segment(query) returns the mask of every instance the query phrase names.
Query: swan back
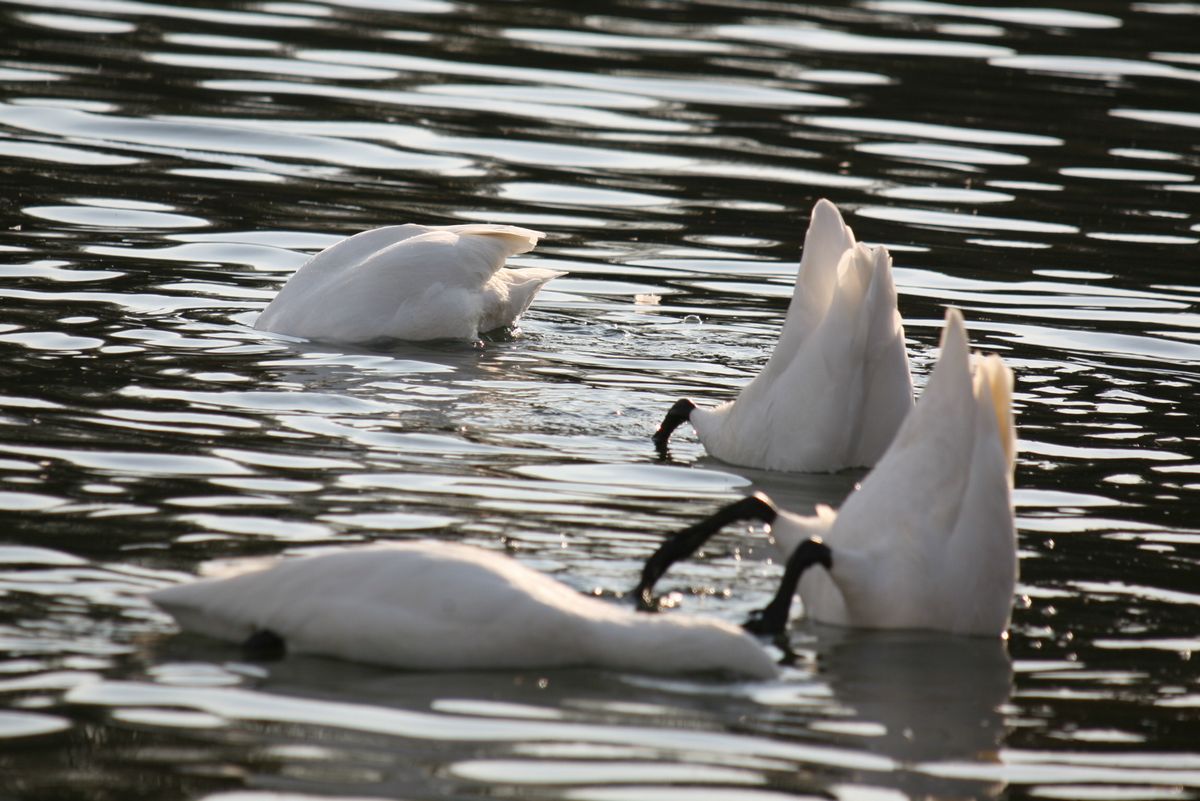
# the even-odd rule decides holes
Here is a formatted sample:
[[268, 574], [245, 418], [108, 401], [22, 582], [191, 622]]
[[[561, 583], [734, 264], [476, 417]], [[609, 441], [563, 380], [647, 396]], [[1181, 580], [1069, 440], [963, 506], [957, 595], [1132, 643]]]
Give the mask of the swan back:
[[913, 404], [912, 387], [904, 335], [891, 268], [891, 258], [886, 249], [857, 244], [832, 202], [821, 200], [814, 209], [793, 297], [781, 337], [767, 365], [739, 394], [736, 400], [711, 410], [697, 409], [689, 417], [707, 451], [723, 461], [770, 469], [814, 472], [873, 465], [882, 456]]
[[508, 257], [531, 250], [542, 235], [538, 232], [513, 226], [480, 224], [437, 226], [408, 224], [369, 230], [341, 241], [313, 256], [292, 276], [255, 322], [256, 329], [326, 341], [361, 343], [384, 339], [475, 338], [479, 332], [511, 323], [527, 307], [540, 284], [561, 273], [540, 270], [539, 275], [551, 274], [516, 297], [516, 311], [507, 317], [511, 305], [507, 286], [527, 284], [529, 276], [518, 280], [494, 280]]
[[174, 616], [183, 629], [232, 642], [242, 642], [255, 631], [267, 628], [282, 637], [291, 651], [410, 669], [463, 669], [546, 668], [585, 665], [656, 672], [719, 671], [762, 677], [775, 675], [774, 663], [756, 641], [740, 629], [722, 621], [666, 615], [643, 615], [579, 593], [557, 581], [504, 556], [477, 548], [434, 540], [369, 547], [281, 561], [265, 570], [174, 586], [151, 594], [151, 600]]
[[832, 575], [846, 603], [841, 615], [814, 607], [813, 616], [826, 622], [885, 628], [934, 628], [962, 634], [997, 635], [1007, 627], [1017, 572], [1015, 533], [1011, 496], [1015, 438], [1011, 409], [1012, 373], [997, 356], [971, 359], [961, 314], [956, 308], [947, 310], [941, 353], [919, 403], [902, 425], [887, 453], [843, 506], [826, 540], [835, 553]]

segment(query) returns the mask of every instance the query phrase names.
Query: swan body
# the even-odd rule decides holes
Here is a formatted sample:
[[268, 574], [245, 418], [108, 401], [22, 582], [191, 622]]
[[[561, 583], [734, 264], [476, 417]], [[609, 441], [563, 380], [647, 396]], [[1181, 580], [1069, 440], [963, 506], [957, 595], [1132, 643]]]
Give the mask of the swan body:
[[736, 626], [719, 620], [685, 616], [641, 614], [583, 594], [506, 556], [465, 545], [435, 541], [417, 541], [374, 546], [279, 561], [265, 570], [177, 585], [151, 593], [150, 600], [174, 616], [183, 629], [230, 642], [244, 642], [257, 632], [268, 631], [281, 638], [289, 651], [415, 670], [506, 669], [588, 666], [651, 672], [720, 671], [762, 678], [776, 675], [776, 665], [754, 638]]
[[677, 404], [654, 438], [661, 450], [675, 425], [687, 418], [710, 455], [733, 464], [780, 471], [829, 472], [851, 467], [873, 466], [880, 458], [913, 405], [913, 389], [888, 250], [858, 244], [834, 203], [821, 199], [814, 206], [788, 312], [777, 344], [765, 367], [735, 398], [714, 408], [699, 407], [686, 400]]
[[504, 269], [506, 258], [533, 250], [542, 233], [508, 225], [477, 224], [438, 226], [408, 224], [368, 230], [345, 239], [314, 255], [293, 274], [255, 323], [256, 329], [327, 342], [362, 344], [385, 340], [476, 339], [480, 333], [510, 325], [526, 310], [544, 283], [565, 273], [543, 268]]
[[876, 628], [935, 629], [958, 634], [998, 636], [1008, 628], [1018, 571], [1012, 494], [1016, 440], [1012, 411], [1012, 372], [998, 356], [971, 356], [961, 313], [956, 308], [947, 311], [939, 358], [918, 404], [900, 429], [886, 454], [836, 514], [822, 509], [815, 518], [784, 513], [771, 529], [782, 550], [790, 554], [801, 540], [819, 535], [832, 551], [832, 569], [806, 573], [798, 589], [807, 615], [820, 622]]
[[[781, 589], [769, 607], [746, 627], [758, 633], [773, 633], [787, 623], [787, 610], [797, 589], [809, 618], [828, 624], [885, 629], [929, 629], [964, 635], [1000, 636], [1008, 627], [1018, 571], [1012, 494], [1016, 439], [1012, 413], [1012, 372], [997, 355], [971, 357], [961, 313], [947, 310], [941, 353], [920, 400], [901, 426], [883, 457], [837, 512], [820, 506], [815, 515], [805, 516], [778, 509], [762, 494], [743, 499], [677, 535], [648, 561], [638, 593], [643, 599], [670, 563], [693, 552], [713, 531], [734, 520], [753, 518], [769, 523], [774, 542], [789, 562]], [[804, 571], [819, 562], [825, 570]]]

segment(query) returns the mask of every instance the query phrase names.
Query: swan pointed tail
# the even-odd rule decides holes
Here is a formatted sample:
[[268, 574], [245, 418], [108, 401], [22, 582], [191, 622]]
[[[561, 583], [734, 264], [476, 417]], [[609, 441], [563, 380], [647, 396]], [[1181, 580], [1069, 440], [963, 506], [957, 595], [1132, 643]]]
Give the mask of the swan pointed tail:
[[478, 326], [479, 332], [485, 332], [513, 325], [527, 310], [537, 294], [546, 283], [567, 273], [563, 271], [537, 267], [501, 269], [489, 285], [494, 288], [496, 300], [493, 307], [485, 310]]
[[673, 564], [692, 555], [717, 532], [730, 523], [748, 520], [757, 520], [769, 524], [777, 518], [778, 511], [770, 499], [761, 493], [756, 493], [722, 508], [712, 515], [680, 531], [667, 539], [645, 564], [640, 582], [633, 592], [638, 608], [644, 611], [651, 610], [656, 607], [652, 593], [654, 585], [669, 568]]
[[[978, 399], [987, 399], [996, 419], [998, 433], [1010, 478], [1014, 467], [1017, 440], [1012, 407], [1013, 372], [998, 355], [971, 355], [964, 321], [961, 311], [954, 307], [947, 307], [941, 341], [941, 354], [935, 369], [935, 374], [943, 361], [948, 364], [955, 373], [972, 375], [972, 394]], [[968, 371], [961, 370], [963, 363], [969, 365]]]
[[856, 241], [852, 231], [845, 223], [837, 206], [827, 199], [819, 199], [812, 210], [794, 286], [793, 293], [775, 351], [785, 363], [825, 316], [838, 283], [838, 267], [843, 254], [855, 247]]
[[990, 354], [986, 356], [977, 356], [975, 362], [976, 396], [989, 399], [997, 424], [997, 430], [1006, 461], [1007, 472], [1011, 478], [1015, 466], [1016, 436], [1012, 406], [1013, 372], [997, 354]]

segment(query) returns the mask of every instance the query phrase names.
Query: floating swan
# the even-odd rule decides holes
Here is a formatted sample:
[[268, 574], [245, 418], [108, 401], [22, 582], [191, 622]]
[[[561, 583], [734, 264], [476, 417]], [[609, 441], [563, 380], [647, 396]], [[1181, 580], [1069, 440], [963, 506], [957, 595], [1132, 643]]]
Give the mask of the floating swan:
[[502, 269], [507, 257], [532, 250], [543, 234], [527, 229], [504, 225], [477, 224], [438, 226], [409, 224], [368, 230], [340, 241], [312, 257], [296, 271], [255, 322], [256, 329], [327, 342], [362, 344], [385, 340], [475, 339], [481, 333], [511, 325], [527, 308], [544, 283], [566, 273], [543, 268]]
[[673, 430], [688, 420], [709, 453], [722, 461], [743, 466], [788, 471], [821, 472], [875, 465], [914, 403], [903, 329], [887, 249], [858, 244], [833, 202], [819, 199], [813, 209], [792, 298], [779, 340], [765, 367], [734, 399], [709, 410], [686, 398], [674, 403], [652, 439], [663, 452]]
[[150, 599], [173, 616], [183, 629], [227, 641], [284, 647], [288, 650], [400, 668], [427, 670], [543, 668], [589, 666], [652, 672], [720, 671], [761, 678], [775, 676], [777, 668], [768, 654], [753, 637], [734, 625], [719, 620], [679, 615], [646, 615], [587, 596], [504, 555], [464, 545], [435, 541], [417, 541], [361, 548], [281, 561], [266, 570], [172, 586], [152, 593]]
[[[898, 431], [888, 451], [837, 513], [820, 506], [815, 516], [803, 516], [778, 509], [762, 494], [746, 498], [672, 537], [648, 562], [636, 594], [647, 604], [654, 584], [671, 563], [690, 554], [720, 527], [736, 520], [755, 519], [769, 523], [780, 552], [789, 556], [782, 587], [771, 604], [746, 626], [759, 634], [782, 631], [797, 584], [807, 615], [817, 621], [840, 625], [894, 629], [934, 629], [958, 634], [998, 636], [1008, 628], [1018, 568], [1011, 493], [1016, 441], [1011, 408], [1012, 372], [997, 355], [971, 357], [961, 313], [948, 309], [940, 356], [919, 402]], [[822, 564], [827, 570], [803, 574], [811, 564]]]

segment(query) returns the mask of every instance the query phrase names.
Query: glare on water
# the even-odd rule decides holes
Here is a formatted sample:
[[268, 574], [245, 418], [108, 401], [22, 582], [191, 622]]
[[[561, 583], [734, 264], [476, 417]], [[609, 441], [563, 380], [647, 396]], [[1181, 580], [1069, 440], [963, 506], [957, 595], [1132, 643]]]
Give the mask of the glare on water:
[[[825, 5], [681, 0], [658, 4], [325, 0], [199, 5], [116, 0], [0, 0], [0, 178], [8, 201], [0, 249], [0, 735], [0, 787], [19, 798], [325, 797], [779, 798], [1011, 797], [1049, 799], [1173, 799], [1200, 795], [1196, 613], [1200, 467], [1193, 417], [1200, 360], [1198, 7], [1182, 2], [1028, 8], [891, 0]], [[302, 657], [260, 665], [219, 644], [182, 636], [141, 597], [147, 590], [243, 559], [412, 536], [454, 539], [506, 552], [586, 593], [624, 594], [660, 537], [755, 487], [797, 512], [840, 501], [863, 474], [794, 475], [733, 468], [711, 459], [684, 429], [660, 462], [648, 437], [674, 399], [727, 400], [765, 363], [783, 320], [808, 211], [818, 196], [836, 201], [861, 239], [890, 248], [918, 391], [932, 366], [944, 305], [963, 308], [976, 348], [1000, 353], [1015, 371], [1020, 448], [1016, 480], [1022, 576], [1007, 642], [793, 626], [788, 667], [773, 683], [567, 670], [421, 675]], [[367, 227], [406, 223], [506, 222], [547, 232], [537, 250], [513, 262], [570, 271], [546, 287], [518, 330], [470, 344], [416, 343], [379, 351], [315, 344], [253, 331], [256, 314], [309, 254]], [[732, 532], [663, 581], [680, 610], [738, 620], [769, 598], [778, 573], [764, 531]]]

